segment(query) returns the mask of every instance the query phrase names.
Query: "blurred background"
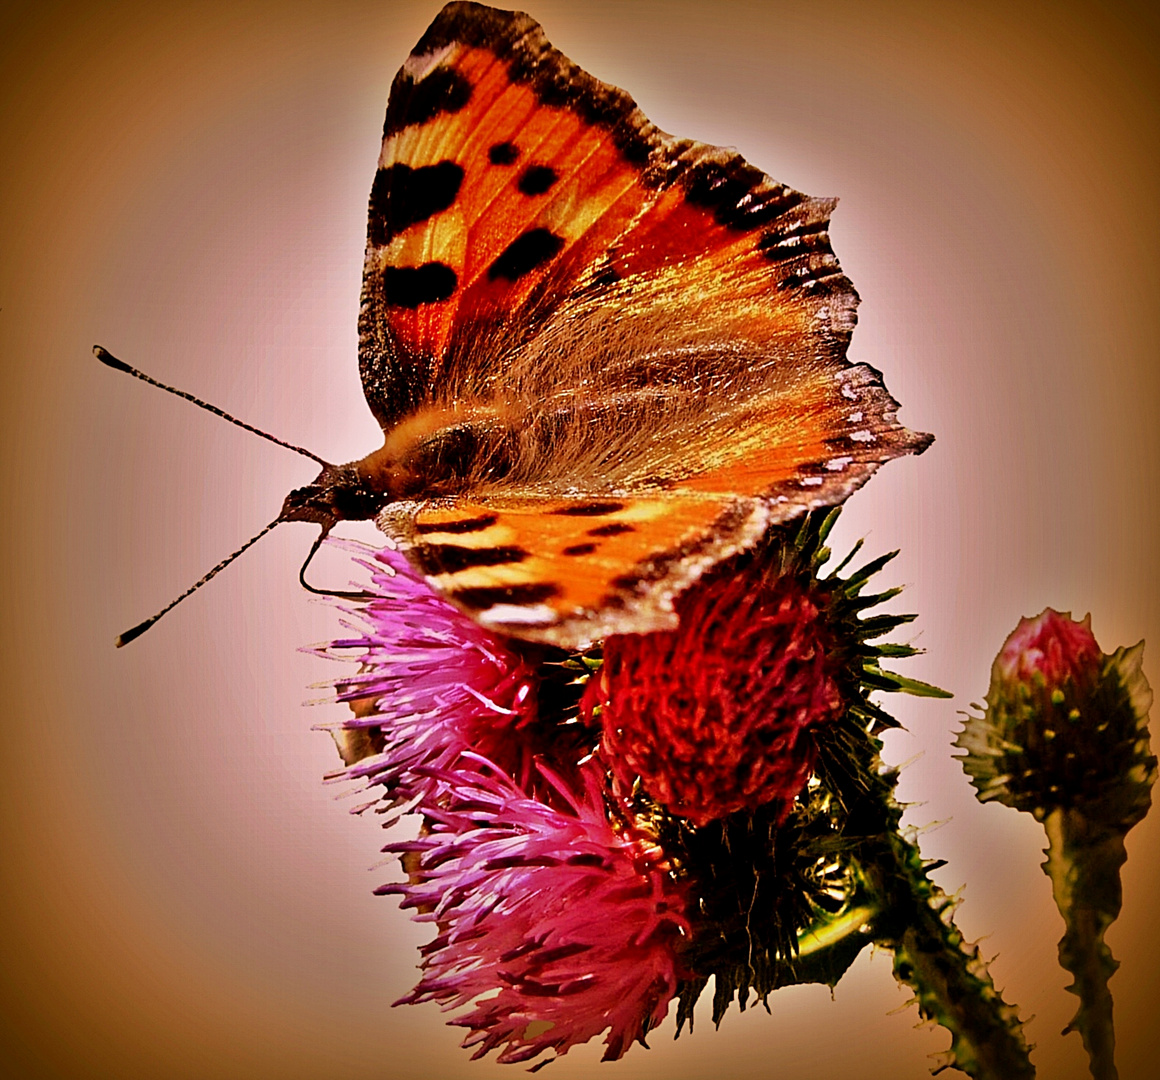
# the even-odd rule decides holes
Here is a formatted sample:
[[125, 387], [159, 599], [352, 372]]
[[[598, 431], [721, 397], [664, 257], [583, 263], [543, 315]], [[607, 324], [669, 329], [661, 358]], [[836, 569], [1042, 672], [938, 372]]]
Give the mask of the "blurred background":
[[[131, 647], [114, 651], [113, 636], [154, 611], [275, 515], [288, 488], [313, 479], [313, 465], [96, 364], [93, 343], [331, 461], [361, 457], [379, 438], [357, 382], [355, 326], [367, 204], [389, 82], [437, 9], [435, 2], [8, 3], [0, 14], [0, 362], [3, 453], [3, 729], [0, 1059], [9, 1077], [416, 1078], [522, 1074], [468, 1058], [435, 1006], [390, 1008], [416, 980], [417, 945], [430, 935], [370, 890], [398, 871], [374, 866], [383, 835], [320, 782], [338, 760], [319, 724], [342, 717], [334, 706], [302, 707], [342, 670], [295, 650], [338, 634], [334, 609], [307, 600], [294, 579], [314, 530], [283, 527]], [[989, 957], [996, 982], [1026, 1018], [1041, 1076], [1070, 1080], [1088, 1075], [1079, 1035], [1059, 1036], [1076, 1005], [1054, 956], [1062, 927], [1039, 865], [1044, 835], [1029, 817], [977, 804], [949, 748], [962, 710], [985, 693], [991, 660], [1019, 617], [1051, 607], [1087, 614], [1105, 651], [1147, 637], [1146, 672], [1160, 684], [1160, 578], [1156, 563], [1160, 375], [1155, 338], [1158, 278], [1158, 30], [1155, 12], [1123, 3], [590, 3], [538, 0], [531, 9], [555, 45], [598, 77], [629, 89], [651, 120], [672, 133], [735, 147], [773, 176], [811, 194], [840, 196], [832, 243], [863, 298], [851, 356], [881, 368], [909, 426], [938, 436], [926, 456], [891, 463], [847, 506], [836, 537], [839, 549], [866, 535], [869, 554], [902, 548], [888, 575], [909, 587], [894, 608], [920, 612], [912, 640], [928, 651], [904, 670], [953, 691], [956, 700], [896, 702], [907, 731], [887, 743], [926, 856], [948, 860], [937, 880], [963, 897], [957, 920]], [[949, 1037], [919, 1023], [885, 956], [864, 954], [839, 986], [790, 989], [713, 1030], [706, 1000], [695, 1033], [673, 1044], [671, 1023], [613, 1066], [591, 1044], [551, 1066], [552, 1075], [674, 1080], [708, 1075], [920, 1080]], [[1160, 877], [1160, 812], [1129, 835], [1123, 914], [1108, 938], [1123, 967], [1113, 980], [1122, 1078], [1153, 1076], [1160, 934], [1152, 914]], [[341, 587], [351, 576], [347, 557], [331, 553], [314, 577]]]

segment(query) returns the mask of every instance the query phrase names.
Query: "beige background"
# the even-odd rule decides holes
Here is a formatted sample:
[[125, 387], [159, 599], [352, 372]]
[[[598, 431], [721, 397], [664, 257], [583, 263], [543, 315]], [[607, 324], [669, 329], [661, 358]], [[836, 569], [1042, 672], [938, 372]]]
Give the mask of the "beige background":
[[[129, 649], [114, 651], [112, 636], [158, 607], [275, 514], [286, 490], [313, 477], [311, 465], [95, 364], [93, 342], [334, 461], [363, 455], [377, 440], [356, 379], [355, 322], [366, 203], [389, 81], [435, 11], [435, 3], [243, 3], [8, 4], [1, 15], [0, 350], [3, 376], [4, 639], [2, 971], [5, 1075], [37, 1077], [413, 1078], [493, 1075], [498, 1066], [470, 1063], [435, 1007], [389, 1008], [412, 983], [421, 930], [370, 890], [394, 869], [369, 870], [381, 840], [375, 823], [352, 819], [318, 778], [336, 762], [327, 737], [310, 728], [338, 714], [299, 706], [334, 669], [295, 650], [336, 633], [335, 613], [304, 598], [293, 579], [313, 532], [287, 526]], [[1028, 1016], [1041, 1076], [1069, 1080], [1087, 1075], [1078, 1036], [1058, 1036], [1073, 1007], [1053, 955], [1061, 927], [1039, 867], [1041, 834], [1029, 818], [977, 805], [949, 750], [956, 712], [985, 691], [990, 661], [1018, 617], [1051, 606], [1087, 613], [1105, 649], [1148, 637], [1147, 671], [1160, 683], [1160, 600], [1155, 561], [1157, 474], [1157, 24], [1141, 7], [1040, 4], [541, 3], [532, 9], [556, 45], [599, 77], [626, 87], [663, 129], [737, 148], [773, 175], [811, 193], [841, 196], [833, 243], [864, 299], [852, 355], [882, 368], [910, 426], [938, 435], [925, 458], [893, 463], [850, 503], [838, 543], [868, 534], [871, 553], [901, 546], [891, 579], [910, 584], [901, 605], [921, 613], [915, 639], [929, 651], [905, 670], [955, 691], [955, 703], [902, 701], [908, 733], [891, 738], [918, 825], [948, 889], [967, 883], [959, 920], [969, 937], [985, 936], [997, 981]], [[946, 1034], [919, 1028], [883, 956], [865, 956], [837, 989], [790, 990], [714, 1031], [704, 1008], [695, 1036], [672, 1043], [670, 1026], [612, 1067], [591, 1046], [552, 1066], [553, 1076], [921, 1079]], [[1160, 876], [1160, 813], [1131, 834], [1124, 914], [1109, 938], [1124, 966], [1113, 982], [1124, 1080], [1153, 1075], [1160, 942], [1153, 912]], [[318, 577], [344, 583], [346, 561], [333, 555]]]

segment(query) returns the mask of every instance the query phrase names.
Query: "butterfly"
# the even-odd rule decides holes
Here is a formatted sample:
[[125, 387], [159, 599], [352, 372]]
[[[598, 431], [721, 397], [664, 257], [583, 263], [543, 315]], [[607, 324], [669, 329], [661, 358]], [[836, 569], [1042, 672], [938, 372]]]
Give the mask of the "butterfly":
[[357, 462], [324, 466], [314, 482], [288, 494], [278, 520], [319, 523], [322, 539], [338, 521], [373, 519], [439, 593], [487, 628], [527, 640], [576, 649], [613, 633], [641, 633], [675, 626], [673, 600], [712, 565], [753, 545], [771, 527], [818, 507], [840, 504], [886, 460], [925, 450], [932, 439], [902, 427], [878, 371], [846, 360], [858, 297], [831, 250], [827, 228], [835, 200], [810, 197], [770, 178], [732, 151], [667, 135], [649, 122], [626, 92], [595, 79], [555, 50], [529, 15], [452, 2], [442, 9], [398, 72], [390, 89], [380, 158], [371, 191], [359, 321], [359, 369], [368, 405], [384, 431], [384, 445]]

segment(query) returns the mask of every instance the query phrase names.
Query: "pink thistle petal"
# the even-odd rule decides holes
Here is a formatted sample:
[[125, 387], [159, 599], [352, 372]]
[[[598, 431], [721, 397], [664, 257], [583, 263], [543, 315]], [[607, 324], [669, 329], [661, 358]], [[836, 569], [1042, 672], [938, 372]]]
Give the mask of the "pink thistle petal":
[[1098, 675], [1104, 659], [1090, 627], [1090, 614], [1081, 622], [1074, 621], [1070, 616], [1048, 608], [1037, 617], [1022, 619], [1006, 641], [996, 660], [996, 669], [1003, 678], [1013, 681], [1031, 681], [1037, 676], [1041, 676], [1049, 690], [1059, 688], [1070, 678], [1089, 683]]
[[336, 682], [337, 700], [349, 703], [356, 716], [333, 729], [338, 744], [362, 731], [370, 741], [348, 757], [348, 767], [333, 775], [334, 779], [360, 779], [368, 786], [383, 786], [392, 799], [407, 800], [421, 795], [431, 783], [421, 768], [451, 766], [465, 750], [481, 752], [521, 777], [532, 773], [532, 744], [516, 734], [535, 720], [535, 670], [516, 652], [435, 594], [399, 552], [339, 541], [363, 557], [357, 561], [370, 571], [372, 599], [356, 609], [343, 609], [362, 623], [345, 622], [352, 634], [314, 652], [325, 657], [349, 660], [352, 653], [361, 661], [360, 673]]
[[675, 948], [688, 931], [683, 893], [665, 870], [648, 861], [643, 843], [612, 828], [602, 793], [603, 773], [593, 764], [583, 767], [579, 792], [545, 768], [544, 778], [559, 793], [562, 808], [526, 795], [511, 778], [475, 755], [467, 755], [453, 771], [430, 770], [429, 778], [439, 786], [439, 805], [428, 814], [428, 833], [416, 840], [389, 845], [385, 851], [419, 854], [410, 882], [382, 887], [380, 893], [402, 895], [402, 906], [418, 909], [417, 920], [435, 923], [440, 932], [424, 949], [423, 978], [401, 1002], [438, 1001], [446, 1010], [473, 1007], [450, 1023], [471, 1029], [464, 1042], [479, 1057], [498, 1047], [500, 1063], [526, 1062], [549, 1050], [557, 1055], [607, 1030], [605, 1059], [616, 1059], [664, 1018], [681, 976]]

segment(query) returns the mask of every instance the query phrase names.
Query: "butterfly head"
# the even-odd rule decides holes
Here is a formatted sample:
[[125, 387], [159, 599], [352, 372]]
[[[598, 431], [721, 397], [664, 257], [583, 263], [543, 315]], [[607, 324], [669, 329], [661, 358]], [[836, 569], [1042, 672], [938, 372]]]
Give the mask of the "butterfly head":
[[373, 519], [392, 498], [389, 483], [382, 482], [385, 478], [376, 476], [360, 468], [361, 462], [342, 465], [325, 465], [312, 483], [292, 490], [286, 497], [278, 521], [304, 521], [320, 525], [326, 534], [339, 521]]

